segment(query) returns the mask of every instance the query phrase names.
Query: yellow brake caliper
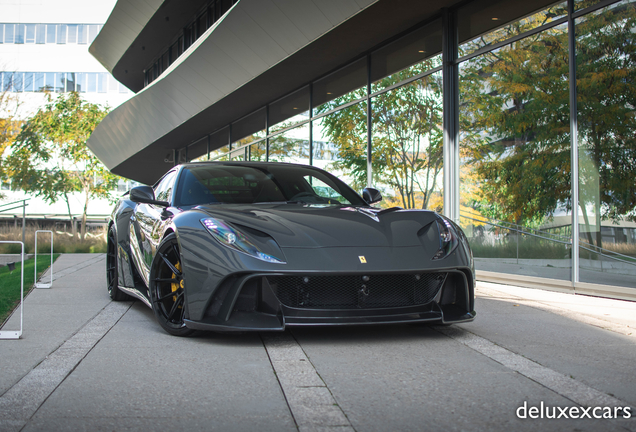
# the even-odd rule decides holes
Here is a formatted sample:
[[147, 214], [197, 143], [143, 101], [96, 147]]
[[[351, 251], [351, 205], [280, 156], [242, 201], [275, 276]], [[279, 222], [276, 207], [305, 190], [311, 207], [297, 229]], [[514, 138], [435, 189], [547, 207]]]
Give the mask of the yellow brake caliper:
[[[171, 283], [171, 290], [172, 292], [176, 292], [180, 287], [183, 287], [183, 279], [180, 284], [176, 282], [175, 283]], [[180, 271], [181, 271], [181, 267], [180, 262], [175, 263], [175, 268]], [[173, 273], [171, 278], [175, 279], [177, 278], [176, 274]], [[177, 298], [176, 294], [174, 297], [173, 295], [173, 302], [176, 302]], [[181, 307], [180, 305], [179, 308]]]

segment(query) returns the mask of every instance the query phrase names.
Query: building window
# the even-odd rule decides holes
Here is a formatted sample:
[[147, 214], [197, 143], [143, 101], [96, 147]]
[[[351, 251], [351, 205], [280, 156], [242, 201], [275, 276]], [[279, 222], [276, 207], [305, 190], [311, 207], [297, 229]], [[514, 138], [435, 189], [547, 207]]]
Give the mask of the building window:
[[10, 44], [15, 43], [15, 24], [5, 24], [5, 28], [4, 43]]
[[44, 44], [46, 41], [46, 25], [44, 24], [37, 24], [36, 27], [36, 35], [35, 42], [38, 44]]
[[61, 24], [57, 26], [57, 44], [66, 44], [67, 36], [67, 25]]
[[46, 43], [56, 43], [56, 25], [54, 24], [47, 24], [46, 27]]
[[108, 92], [117, 93], [131, 93], [128, 89], [115, 80], [109, 73], [59, 72], [0, 72], [0, 81], [3, 91], [14, 92], [42, 92], [47, 91], [59, 93], [75, 91], [83, 93], [104, 93]]
[[70, 44], [83, 44], [92, 43], [102, 26], [94, 24], [46, 24], [0, 23], [0, 43], [13, 44], [42, 44], [47, 43]]

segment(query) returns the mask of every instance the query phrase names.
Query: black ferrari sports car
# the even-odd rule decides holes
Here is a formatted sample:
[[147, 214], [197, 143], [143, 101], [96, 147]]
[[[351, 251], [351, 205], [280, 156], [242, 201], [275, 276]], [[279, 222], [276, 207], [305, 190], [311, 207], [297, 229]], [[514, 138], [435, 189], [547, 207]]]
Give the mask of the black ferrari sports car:
[[368, 187], [361, 197], [336, 177], [315, 167], [280, 163], [248, 162], [199, 162], [175, 166], [153, 186], [136, 186], [120, 199], [112, 213], [108, 233], [107, 276], [109, 294], [113, 300], [139, 299], [152, 308], [160, 325], [171, 335], [185, 336], [196, 330], [283, 330], [288, 326], [368, 324], [418, 322], [456, 323], [474, 320], [474, 291], [475, 277], [472, 253], [461, 229], [450, 220], [432, 211], [376, 208], [371, 206], [382, 199], [380, 192]]

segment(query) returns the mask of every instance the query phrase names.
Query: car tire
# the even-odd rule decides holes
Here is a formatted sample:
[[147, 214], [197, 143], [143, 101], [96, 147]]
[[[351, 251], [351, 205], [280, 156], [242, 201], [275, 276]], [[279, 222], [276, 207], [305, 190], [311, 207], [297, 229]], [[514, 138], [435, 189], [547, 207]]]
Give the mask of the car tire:
[[151, 266], [149, 283], [150, 297], [153, 311], [158, 322], [167, 333], [177, 336], [189, 336], [195, 331], [187, 328], [184, 321], [186, 309], [185, 288], [178, 242], [175, 234], [171, 233], [163, 239], [158, 248]]
[[111, 225], [108, 230], [107, 243], [107, 248], [106, 271], [108, 291], [110, 298], [114, 301], [131, 301], [133, 298], [119, 289], [118, 282], [118, 267], [117, 238], [115, 229], [113, 225]]

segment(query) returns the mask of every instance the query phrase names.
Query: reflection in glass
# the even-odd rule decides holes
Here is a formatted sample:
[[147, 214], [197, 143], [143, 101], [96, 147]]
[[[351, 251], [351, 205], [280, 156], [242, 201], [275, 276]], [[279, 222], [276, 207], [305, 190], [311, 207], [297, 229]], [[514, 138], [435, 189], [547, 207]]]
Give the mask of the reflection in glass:
[[246, 159], [246, 154], [247, 148], [236, 148], [238, 149], [234, 149], [229, 152], [229, 160], [232, 161], [245, 161]]
[[296, 128], [291, 129], [269, 138], [269, 161], [309, 164], [309, 123]]
[[521, 274], [567, 280], [571, 279], [571, 177], [569, 97], [568, 40], [567, 27], [559, 26], [460, 64], [460, 159], [461, 163], [460, 222], [470, 239], [476, 259], [476, 267], [481, 270]]
[[266, 161], [267, 157], [266, 140], [264, 140], [250, 146], [248, 151], [249, 155], [249, 161]]
[[[362, 190], [367, 184], [367, 102], [362, 102], [329, 114], [313, 121], [313, 165], [328, 170], [358, 191]], [[333, 102], [338, 103], [337, 99]]]
[[227, 145], [210, 152], [210, 160], [228, 161], [229, 160], [228, 153], [229, 148]]
[[257, 111], [233, 123], [231, 127], [232, 142], [240, 142], [240, 144], [233, 144], [233, 148], [261, 139], [265, 137], [266, 119], [266, 113], [265, 108], [262, 108]]
[[593, 6], [601, 2], [601, 0], [573, 0], [574, 2], [574, 10], [576, 11], [584, 9], [588, 7]]
[[[465, 42], [459, 46], [459, 56], [461, 57], [472, 53], [482, 48], [501, 42], [530, 30], [540, 27], [567, 16], [567, 2], [563, 2], [532, 14], [520, 20], [516, 20], [501, 27], [493, 31], [483, 34], [478, 37]], [[492, 23], [494, 18], [498, 18], [494, 22], [506, 22], [503, 16], [492, 16], [491, 21]], [[501, 8], [496, 11], [491, 12], [495, 15], [501, 12]]]
[[363, 58], [315, 82], [312, 87], [313, 95], [313, 103], [315, 115], [330, 111], [346, 103], [366, 97], [367, 71], [367, 58]]
[[309, 87], [305, 87], [281, 99], [274, 102], [269, 105], [269, 114], [268, 118], [270, 127], [269, 128], [270, 134], [293, 126], [309, 119]]
[[439, 72], [384, 93], [372, 99], [373, 121], [373, 140], [372, 138], [374, 185], [383, 193], [383, 204], [387, 206], [399, 206], [405, 208], [421, 208], [441, 211], [443, 200], [443, 127], [442, 88], [441, 73]]
[[636, 287], [636, 173], [636, 89], [633, 84], [636, 79], [636, 42], [633, 31], [636, 26], [636, 6], [631, 2], [623, 1], [576, 20], [577, 50], [577, 69], [579, 153], [579, 183], [580, 281], [585, 282]]
[[437, 20], [425, 26], [372, 53], [371, 58], [371, 68], [372, 94], [408, 78], [416, 76], [428, 70], [441, 66], [442, 34], [442, 27], [441, 20]]
[[210, 159], [214, 159], [219, 158], [218, 160], [228, 160], [226, 154], [229, 149], [228, 143], [229, 143], [230, 127], [226, 127], [218, 131], [217, 131], [209, 136]]

